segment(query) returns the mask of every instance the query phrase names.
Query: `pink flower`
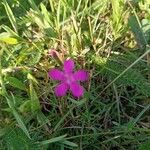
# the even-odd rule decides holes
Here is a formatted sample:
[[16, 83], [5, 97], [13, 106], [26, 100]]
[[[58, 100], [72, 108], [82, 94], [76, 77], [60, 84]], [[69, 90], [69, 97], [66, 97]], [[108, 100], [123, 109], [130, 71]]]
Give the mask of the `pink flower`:
[[55, 87], [55, 92], [56, 96], [61, 97], [61, 96], [65, 96], [68, 90], [70, 90], [72, 92], [73, 96], [78, 97], [78, 98], [82, 96], [83, 96], [84, 92], [84, 88], [78, 83], [81, 81], [86, 81], [88, 78], [88, 73], [84, 70], [79, 70], [75, 72], [73, 71], [74, 67], [74, 61], [70, 59], [71, 60], [68, 60], [64, 61], [64, 64], [63, 71], [61, 71], [57, 69], [51, 69], [49, 72], [49, 76], [51, 79], [60, 81], [62, 82]]

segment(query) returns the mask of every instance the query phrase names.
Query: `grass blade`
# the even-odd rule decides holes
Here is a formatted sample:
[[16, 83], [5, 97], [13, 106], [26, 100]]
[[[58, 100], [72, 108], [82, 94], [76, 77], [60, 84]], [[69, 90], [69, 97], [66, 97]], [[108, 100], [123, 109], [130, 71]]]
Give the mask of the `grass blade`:
[[138, 44], [141, 49], [145, 49], [147, 44], [147, 43], [142, 30], [136, 17], [134, 16], [130, 16], [129, 21], [129, 25], [131, 28], [131, 29], [135, 36], [136, 40]]
[[146, 106], [140, 113], [137, 117], [130, 122], [129, 121], [128, 128], [133, 128], [138, 121], [145, 112], [150, 108], [150, 104]]
[[44, 145], [52, 143], [55, 143], [60, 141], [65, 140], [65, 138], [67, 135], [66, 134], [58, 137], [57, 137], [47, 140], [43, 141], [38, 144], [43, 145]]
[[3, 0], [3, 4], [4, 6], [9, 19], [12, 25], [12, 26], [17, 34], [18, 31], [17, 30], [17, 25], [16, 20], [12, 11], [6, 0]]
[[6, 99], [8, 104], [11, 109], [14, 116], [19, 125], [19, 126], [24, 132], [27, 136], [29, 139], [30, 137], [29, 133], [21, 117], [17, 111], [16, 111], [12, 102], [12, 101], [14, 98], [14, 96], [11, 97], [13, 98], [11, 98], [7, 96], [5, 96]]
[[67, 140], [60, 142], [71, 147], [78, 147], [78, 145], [74, 143]]

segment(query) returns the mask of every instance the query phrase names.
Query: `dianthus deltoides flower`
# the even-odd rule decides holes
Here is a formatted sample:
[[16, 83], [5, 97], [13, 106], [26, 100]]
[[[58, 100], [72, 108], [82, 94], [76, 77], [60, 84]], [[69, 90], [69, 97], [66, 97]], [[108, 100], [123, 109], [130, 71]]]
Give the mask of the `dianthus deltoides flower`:
[[61, 97], [61, 96], [65, 96], [68, 90], [70, 90], [74, 96], [79, 98], [79, 97], [83, 96], [84, 92], [84, 88], [80, 85], [80, 81], [86, 81], [88, 79], [88, 75], [87, 71], [83, 70], [74, 71], [74, 66], [75, 68], [74, 61], [70, 59], [69, 60], [65, 60], [64, 63], [63, 70], [55, 69], [55, 68], [50, 70], [49, 72], [49, 76], [51, 79], [60, 81], [60, 85], [59, 83], [55, 88], [55, 92], [56, 96]]

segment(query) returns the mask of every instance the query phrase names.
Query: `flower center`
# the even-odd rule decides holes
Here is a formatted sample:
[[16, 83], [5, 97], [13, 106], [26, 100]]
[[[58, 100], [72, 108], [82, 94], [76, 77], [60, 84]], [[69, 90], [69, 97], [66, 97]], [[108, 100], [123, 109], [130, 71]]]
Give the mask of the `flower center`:
[[70, 74], [66, 73], [68, 74], [65, 74], [65, 81], [69, 86], [74, 80], [74, 79], [71, 73]]

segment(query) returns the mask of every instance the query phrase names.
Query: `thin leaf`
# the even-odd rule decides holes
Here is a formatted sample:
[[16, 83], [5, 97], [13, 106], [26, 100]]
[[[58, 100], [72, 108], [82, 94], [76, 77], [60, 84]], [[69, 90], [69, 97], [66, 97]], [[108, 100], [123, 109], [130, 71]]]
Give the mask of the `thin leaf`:
[[30, 86], [29, 84], [30, 88], [29, 86], [30, 90], [30, 94], [31, 104], [31, 108], [32, 112], [34, 112], [40, 110], [40, 105], [38, 97], [36, 92], [33, 86], [33, 84], [31, 80], [30, 81]]
[[66, 118], [70, 113], [70, 110], [71, 112], [74, 108], [73, 106], [60, 120], [56, 125], [54, 128], [54, 131], [56, 131], [64, 121]]
[[67, 140], [60, 142], [71, 147], [78, 147], [78, 145], [74, 143]]
[[0, 137], [1, 137], [6, 134], [7, 130], [6, 128], [2, 128], [4, 129], [0, 129]]
[[147, 44], [147, 43], [142, 30], [136, 17], [134, 16], [130, 16], [129, 19], [129, 25], [131, 28], [131, 29], [135, 36], [136, 40], [138, 44], [141, 49], [145, 49]]
[[39, 10], [37, 5], [35, 4], [34, 0], [28, 0], [29, 3], [32, 8], [40, 14], [40, 10]]
[[128, 127], [130, 129], [134, 127], [135, 125], [139, 120], [144, 113], [148, 110], [149, 110], [150, 106], [150, 104], [146, 106], [140, 113], [136, 118], [129, 122]]
[[65, 138], [67, 135], [66, 134], [58, 137], [57, 137], [47, 140], [43, 141], [38, 144], [43, 145], [44, 145], [52, 143], [55, 143], [60, 141], [65, 140]]
[[29, 80], [29, 84], [30, 94], [31, 104], [31, 108], [32, 112], [39, 111], [40, 109], [40, 105], [38, 97], [36, 92], [33, 86], [33, 82], [36, 83], [37, 83], [35, 78], [30, 74], [28, 74], [27, 77]]
[[38, 150], [38, 145], [34, 144], [34, 142], [26, 136], [22, 130], [18, 128], [11, 128], [13, 127], [9, 128], [8, 127], [7, 132], [3, 139], [4, 139], [6, 146], [7, 144], [7, 149], [10, 150], [18, 150], [22, 149], [25, 150], [29, 150], [33, 149], [34, 150], [34, 149]]
[[11, 23], [13, 28], [14, 28], [15, 32], [17, 32], [17, 25], [16, 20], [12, 11], [6, 0], [3, 0], [3, 4], [5, 8], [6, 12]]
[[13, 104], [12, 101], [14, 98], [14, 96], [11, 97], [13, 98], [11, 98], [7, 96], [5, 96], [8, 104], [11, 109], [14, 116], [19, 125], [19, 126], [24, 132], [27, 136], [29, 139], [30, 137], [29, 133], [21, 117], [15, 109]]
[[75, 104], [79, 106], [84, 104], [86, 101], [86, 99], [85, 99], [78, 101], [71, 98], [69, 98], [70, 101]]
[[9, 35], [17, 38], [18, 40], [18, 38], [23, 40], [23, 38], [19, 37], [19, 35], [7, 26], [6, 25], [2, 25], [2, 27]]

